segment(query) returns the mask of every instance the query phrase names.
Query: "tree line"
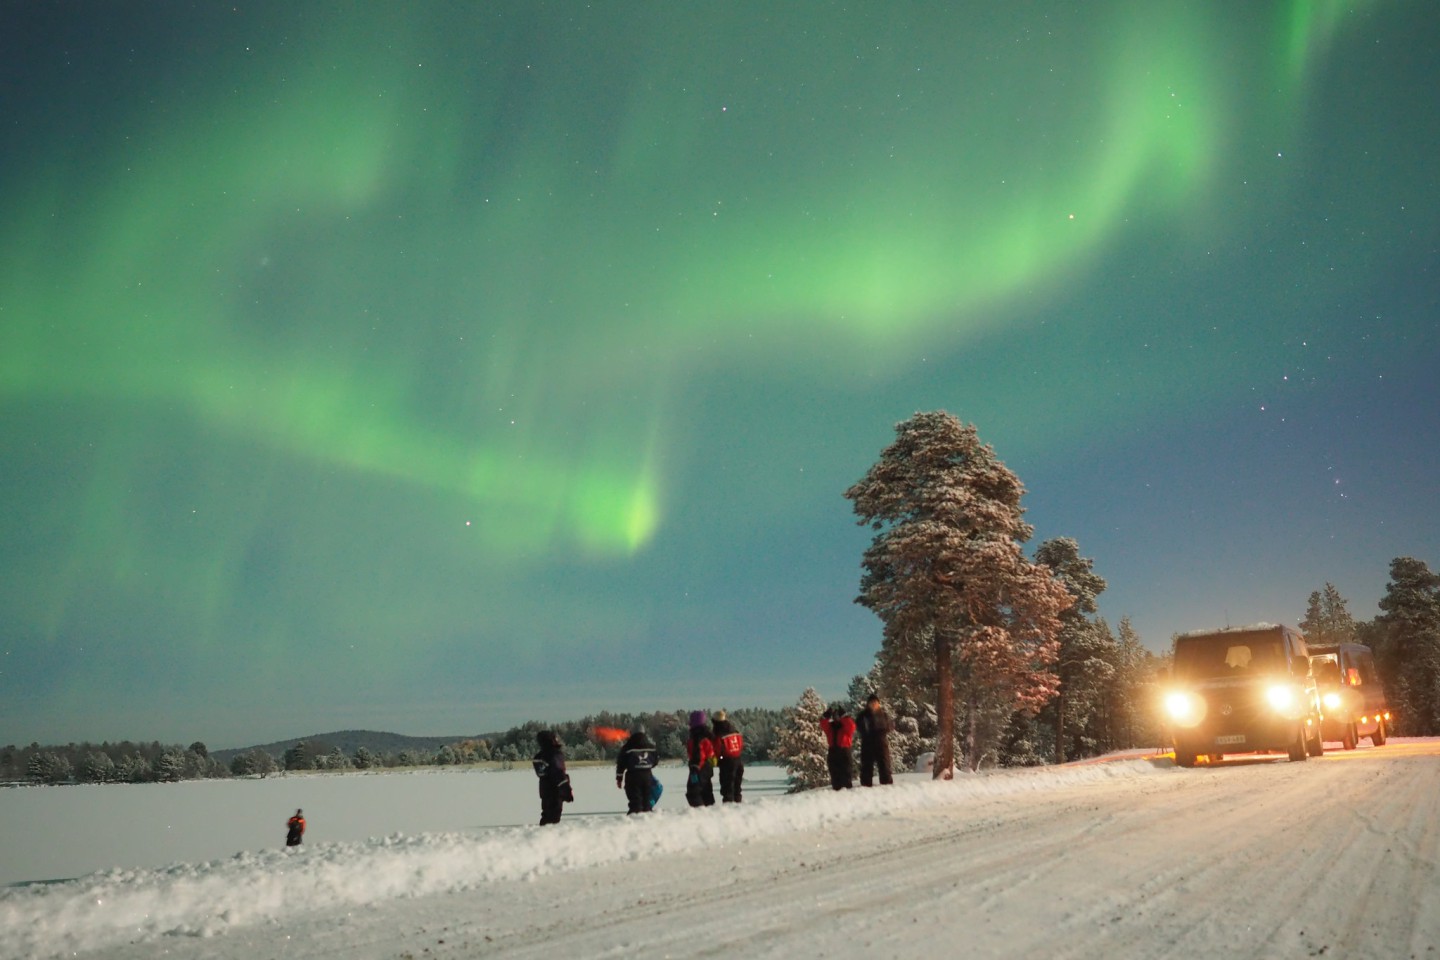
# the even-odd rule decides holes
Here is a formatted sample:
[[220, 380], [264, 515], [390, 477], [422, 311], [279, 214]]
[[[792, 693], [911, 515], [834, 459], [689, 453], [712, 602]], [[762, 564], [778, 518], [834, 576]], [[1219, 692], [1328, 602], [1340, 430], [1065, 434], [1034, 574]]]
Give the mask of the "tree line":
[[[526, 761], [536, 752], [536, 733], [546, 728], [558, 733], [570, 761], [614, 761], [622, 734], [644, 726], [664, 760], [685, 757], [688, 709], [645, 713], [602, 712], [578, 720], [555, 723], [529, 721], [499, 733], [461, 739], [430, 749], [373, 750], [363, 744], [348, 752], [321, 739], [298, 741], [278, 753], [256, 747], [236, 753], [227, 764], [211, 756], [204, 743], [198, 741], [187, 747], [150, 743], [73, 743], [56, 746], [7, 746], [0, 749], [0, 780], [45, 784], [173, 782], [190, 779], [269, 775], [291, 771], [386, 769], [498, 762], [503, 765]], [[746, 734], [746, 758], [759, 763], [769, 760], [786, 714], [783, 709], [752, 707], [729, 710], [730, 716]]]
[[204, 743], [197, 741], [186, 747], [154, 741], [148, 743], [116, 742], [70, 744], [59, 746], [42, 746], [36, 742], [24, 747], [8, 745], [0, 749], [0, 780], [52, 784], [76, 782], [81, 783], [129, 783], [170, 782], [227, 775], [225, 767], [210, 756]]

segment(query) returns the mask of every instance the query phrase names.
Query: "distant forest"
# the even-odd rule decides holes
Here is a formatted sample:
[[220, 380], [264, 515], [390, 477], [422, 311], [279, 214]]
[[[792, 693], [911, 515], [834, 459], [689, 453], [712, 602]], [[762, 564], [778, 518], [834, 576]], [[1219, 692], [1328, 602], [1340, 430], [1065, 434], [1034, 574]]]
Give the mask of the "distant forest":
[[[21, 747], [10, 745], [0, 748], [0, 781], [47, 784], [175, 782], [188, 779], [263, 776], [289, 771], [379, 769], [528, 761], [537, 749], [536, 734], [545, 728], [557, 732], [571, 761], [614, 761], [622, 735], [642, 725], [657, 745], [662, 761], [684, 758], [688, 710], [642, 714], [604, 712], [578, 720], [552, 724], [531, 721], [499, 733], [451, 737], [412, 737], [386, 732], [346, 730], [243, 748], [209, 751], [203, 742], [181, 745], [129, 741]], [[744, 708], [730, 711], [730, 717], [746, 735], [746, 759], [756, 763], [769, 760], [787, 709]]]

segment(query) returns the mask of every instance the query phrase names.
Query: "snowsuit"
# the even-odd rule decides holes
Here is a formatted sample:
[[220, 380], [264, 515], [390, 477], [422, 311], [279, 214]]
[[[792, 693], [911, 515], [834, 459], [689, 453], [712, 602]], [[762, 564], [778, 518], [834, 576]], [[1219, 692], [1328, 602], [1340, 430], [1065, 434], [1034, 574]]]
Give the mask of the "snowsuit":
[[825, 735], [829, 746], [827, 754], [827, 765], [830, 774], [832, 789], [837, 790], [853, 788], [853, 763], [852, 748], [856, 727], [855, 720], [846, 715], [838, 713], [834, 716], [826, 715], [820, 721], [821, 728]]
[[623, 787], [627, 796], [628, 814], [649, 812], [653, 809], [654, 769], [658, 761], [658, 754], [645, 733], [637, 731], [630, 736], [619, 752], [616, 763], [616, 787]]
[[301, 811], [297, 809], [296, 814], [287, 821], [287, 829], [286, 846], [292, 846], [301, 845], [306, 823]]
[[860, 776], [862, 787], [872, 787], [877, 765], [880, 785], [893, 784], [891, 755], [888, 735], [893, 731], [893, 723], [884, 709], [877, 700], [871, 700], [856, 717], [856, 727], [861, 739]]
[[536, 734], [540, 749], [531, 760], [539, 782], [539, 795], [541, 803], [541, 814], [540, 825], [560, 823], [564, 803], [574, 799], [567, 771], [562, 747], [555, 733], [547, 730]]
[[713, 744], [717, 759], [722, 802], [742, 802], [743, 758], [743, 736], [730, 720], [718, 712], [713, 724]]
[[691, 807], [708, 806], [715, 804], [713, 781], [715, 767], [717, 763], [713, 741], [713, 735], [708, 725], [702, 725], [690, 727], [690, 736], [686, 743], [689, 771], [687, 782], [686, 799]]

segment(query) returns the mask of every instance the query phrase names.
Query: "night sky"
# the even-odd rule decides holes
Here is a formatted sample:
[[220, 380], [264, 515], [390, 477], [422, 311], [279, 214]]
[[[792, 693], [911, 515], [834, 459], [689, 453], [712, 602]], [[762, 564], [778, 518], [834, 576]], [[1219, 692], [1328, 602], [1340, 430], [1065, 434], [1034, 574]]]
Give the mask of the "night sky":
[[1396, 555], [1440, 565], [1440, 4], [1356, 0], [1034, 3], [116, 2], [0, 2], [0, 742], [147, 739], [228, 747], [349, 727], [456, 735], [612, 710], [792, 704], [808, 685], [834, 698], [879, 648], [880, 621], [854, 603], [867, 537], [843, 497], [914, 411], [943, 408], [972, 423], [1025, 484], [1033, 541], [1072, 536], [1109, 584], [1100, 611], [1159, 651], [1177, 630], [1301, 618], [1309, 592], [1333, 581], [1358, 619], [1372, 617]]

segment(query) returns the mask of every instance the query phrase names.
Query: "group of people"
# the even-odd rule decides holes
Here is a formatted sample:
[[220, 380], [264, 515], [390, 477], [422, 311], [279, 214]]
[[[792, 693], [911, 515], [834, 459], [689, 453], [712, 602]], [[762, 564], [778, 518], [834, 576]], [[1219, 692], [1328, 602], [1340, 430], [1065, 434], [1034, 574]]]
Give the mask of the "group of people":
[[[714, 780], [718, 770], [722, 803], [742, 802], [744, 737], [723, 709], [715, 712], [712, 724], [704, 711], [696, 710], [689, 714], [689, 734], [685, 744], [688, 766], [686, 801], [692, 807], [715, 805]], [[892, 767], [888, 736], [894, 725], [875, 694], [871, 694], [862, 710], [853, 718], [838, 704], [825, 711], [819, 723], [828, 743], [827, 762], [832, 786], [835, 791], [854, 787], [853, 741], [858, 732], [861, 740], [860, 777], [862, 786], [872, 787], [877, 770], [880, 784], [892, 784]], [[616, 787], [625, 790], [628, 815], [652, 811], [663, 790], [654, 773], [659, 754], [643, 727], [636, 726], [622, 746], [616, 760]], [[564, 803], [574, 800], [561, 741], [555, 731], [545, 730], [537, 732], [538, 751], [531, 760], [539, 783], [542, 826], [560, 822]], [[306, 823], [299, 808], [287, 823], [287, 846], [301, 845]]]
[[842, 706], [835, 705], [826, 710], [819, 722], [827, 742], [827, 765], [833, 790], [851, 789], [854, 785], [853, 743], [858, 732], [860, 739], [860, 780], [863, 787], [873, 787], [877, 771], [880, 785], [888, 785], [894, 781], [888, 735], [893, 731], [893, 724], [877, 695], [872, 693], [855, 717], [851, 718]]
[[[685, 745], [689, 770], [685, 798], [692, 807], [709, 806], [715, 804], [714, 781], [718, 770], [722, 803], [742, 802], [744, 737], [724, 710], [716, 710], [712, 723], [703, 710], [689, 714], [689, 733]], [[625, 790], [628, 814], [651, 813], [663, 790], [654, 772], [659, 760], [658, 753], [643, 727], [636, 726], [621, 747], [616, 760], [616, 787]], [[546, 730], [537, 735], [540, 748], [533, 761], [540, 783], [541, 825], [558, 823], [565, 801], [573, 800], [561, 746], [554, 732]]]
[[[723, 710], [716, 710], [711, 726], [704, 711], [692, 711], [689, 716], [689, 732], [685, 745], [688, 767], [686, 799], [691, 807], [710, 806], [715, 803], [714, 780], [718, 769], [722, 802], [742, 802], [744, 736]], [[626, 790], [628, 814], [651, 812], [663, 791], [653, 773], [659, 756], [643, 728], [636, 728], [621, 749], [616, 761], [616, 785]]]
[[715, 773], [718, 769], [722, 802], [742, 802], [743, 762], [743, 735], [728, 717], [725, 710], [717, 710], [712, 727], [703, 711], [693, 711], [689, 716], [689, 736], [686, 742], [687, 759], [689, 767], [686, 796], [691, 807], [710, 806], [715, 803], [714, 788]]

